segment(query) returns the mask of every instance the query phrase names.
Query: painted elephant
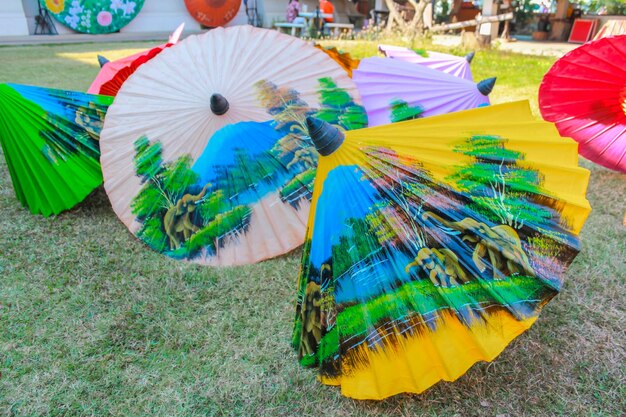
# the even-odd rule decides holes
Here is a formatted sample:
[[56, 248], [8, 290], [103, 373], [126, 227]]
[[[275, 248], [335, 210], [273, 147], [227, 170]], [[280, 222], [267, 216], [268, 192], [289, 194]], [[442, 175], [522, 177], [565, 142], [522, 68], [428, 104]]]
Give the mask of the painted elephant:
[[435, 249], [423, 248], [419, 250], [413, 262], [409, 263], [405, 269], [408, 274], [412, 267], [420, 267], [427, 272], [432, 283], [437, 286], [451, 287], [469, 281], [467, 275], [460, 265], [457, 257], [450, 249]]
[[322, 337], [321, 308], [321, 290], [320, 285], [310, 280], [307, 284], [303, 301], [301, 307], [301, 316], [302, 328], [299, 352], [300, 357], [302, 357], [313, 354], [317, 351], [317, 347]]
[[169, 208], [163, 217], [163, 225], [165, 232], [169, 238], [169, 245], [171, 249], [178, 249], [182, 243], [189, 239], [195, 233], [200, 229], [192, 222], [191, 217], [199, 202], [205, 195], [210, 184], [206, 184], [199, 194], [194, 195], [186, 194], [174, 205]]
[[520, 239], [516, 231], [508, 225], [500, 225], [492, 227], [471, 218], [466, 218], [460, 221], [454, 222], [446, 220], [431, 212], [426, 212], [421, 216], [424, 220], [431, 218], [446, 227], [460, 232], [462, 240], [476, 245], [473, 251], [472, 259], [477, 268], [483, 273], [487, 267], [485, 260], [487, 258], [493, 269], [493, 278], [501, 278], [499, 272], [506, 275], [521, 274], [534, 275], [534, 272], [522, 247]]

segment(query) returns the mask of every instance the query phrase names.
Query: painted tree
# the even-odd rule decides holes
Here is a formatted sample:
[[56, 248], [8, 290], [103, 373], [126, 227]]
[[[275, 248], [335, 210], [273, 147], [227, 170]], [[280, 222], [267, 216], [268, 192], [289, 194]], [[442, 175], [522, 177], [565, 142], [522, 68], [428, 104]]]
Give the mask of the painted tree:
[[338, 87], [334, 80], [330, 77], [326, 77], [318, 80], [320, 85], [319, 93], [320, 99], [320, 108], [314, 116], [331, 124], [339, 126], [346, 130], [359, 129], [367, 126], [367, 116], [364, 108], [355, 103], [353, 99], [345, 89]]
[[[267, 81], [260, 81], [255, 86], [258, 92], [258, 96], [262, 104], [272, 116], [276, 123], [275, 129], [279, 131], [284, 135], [274, 146], [270, 153], [276, 157], [286, 166], [290, 167], [297, 164], [300, 156], [304, 156], [303, 151], [314, 149], [308, 134], [308, 130], [306, 126], [306, 117], [313, 115], [315, 110], [299, 97], [299, 93], [295, 90], [277, 86]], [[306, 169], [315, 166], [318, 158], [314, 155], [314, 159], [308, 163], [306, 157], [302, 162]]]
[[74, 116], [73, 121], [69, 116], [46, 113], [45, 117], [53, 128], [44, 127], [40, 132], [40, 137], [44, 140], [45, 145], [41, 152], [52, 162], [59, 160], [66, 160], [70, 155], [81, 154], [98, 159], [100, 154], [99, 145], [99, 138], [107, 108], [111, 104], [112, 98], [101, 96], [94, 96], [94, 102], [85, 103], [85, 106], [66, 105], [64, 110]]
[[390, 102], [391, 118], [391, 122], [394, 123], [409, 120], [416, 119], [422, 117], [424, 110], [421, 106], [411, 106], [405, 101], [398, 99]]
[[307, 134], [306, 123], [306, 117], [312, 115], [314, 111], [305, 101], [300, 98], [299, 92], [293, 89], [285, 87], [279, 87], [275, 84], [265, 80], [261, 80], [254, 85], [257, 90], [257, 97], [263, 106], [276, 122], [276, 129], [279, 130], [297, 134]]
[[470, 208], [496, 222], [520, 229], [526, 224], [532, 224], [540, 226], [549, 223], [553, 214], [547, 207], [534, 201], [535, 197], [542, 195], [541, 183], [543, 179], [540, 173], [536, 170], [524, 167], [518, 163], [524, 159], [523, 153], [505, 148], [505, 140], [496, 136], [473, 136], [463, 144], [455, 148], [456, 152], [472, 157], [472, 162], [459, 167], [456, 172], [447, 178], [462, 192], [467, 193], [472, 202]]
[[168, 211], [173, 210], [184, 195], [191, 195], [196, 192], [194, 185], [198, 180], [198, 176], [191, 168], [191, 158], [187, 155], [183, 156], [171, 163], [164, 163], [162, 159], [162, 148], [160, 142], [152, 143], [143, 135], [135, 143], [135, 154], [134, 161], [136, 173], [141, 179], [143, 186], [139, 192], [133, 199], [131, 205], [132, 212], [142, 224], [136, 235], [155, 250], [162, 251], [176, 249], [172, 244], [172, 240], [168, 233], [165, 221]]
[[344, 232], [340, 237], [338, 243], [332, 246], [333, 271], [336, 278], [339, 277], [355, 264], [364, 261], [381, 248], [376, 238], [372, 237], [369, 224], [365, 219], [355, 218], [350, 218], [345, 223], [350, 230], [349, 232]]

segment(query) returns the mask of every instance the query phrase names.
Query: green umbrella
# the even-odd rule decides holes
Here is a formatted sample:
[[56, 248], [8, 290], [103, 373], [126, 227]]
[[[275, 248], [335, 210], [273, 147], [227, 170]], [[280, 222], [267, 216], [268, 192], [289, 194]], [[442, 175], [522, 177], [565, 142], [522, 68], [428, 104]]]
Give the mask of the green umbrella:
[[112, 103], [113, 97], [92, 95], [76, 92], [13, 84], [0, 84], [0, 141], [18, 200], [33, 213], [48, 216], [72, 208], [103, 182], [99, 160], [100, 153], [98, 140], [107, 108]]

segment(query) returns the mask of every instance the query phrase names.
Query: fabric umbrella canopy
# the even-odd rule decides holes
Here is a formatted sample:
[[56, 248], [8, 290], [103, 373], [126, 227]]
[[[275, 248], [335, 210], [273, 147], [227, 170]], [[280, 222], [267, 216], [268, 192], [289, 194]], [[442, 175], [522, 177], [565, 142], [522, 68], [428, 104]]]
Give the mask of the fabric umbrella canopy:
[[242, 2], [239, 0], [184, 0], [186, 8], [194, 19], [206, 27], [212, 28], [222, 26], [231, 21], [237, 14]]
[[91, 95], [77, 92], [13, 84], [0, 84], [0, 140], [17, 199], [33, 213], [46, 216], [57, 214], [78, 204], [103, 181], [99, 161], [98, 140], [106, 111], [112, 101], [111, 97]]
[[99, 54], [98, 59], [101, 69], [89, 88], [87, 92], [91, 94], [97, 94], [115, 96], [123, 83], [137, 68], [157, 55], [164, 49], [177, 43], [179, 40], [184, 28], [184, 22], [170, 35], [168, 42], [151, 49], [139, 52], [135, 54], [114, 61], [110, 61]]
[[313, 45], [324, 52], [328, 55], [334, 60], [347, 72], [350, 77], [352, 77], [352, 71], [359, 67], [360, 60], [351, 58], [353, 57], [347, 52], [340, 51], [335, 47], [324, 47], [318, 44]]
[[237, 26], [226, 29], [219, 28], [198, 36], [193, 36], [166, 50], [140, 68], [124, 83], [107, 115], [101, 142], [104, 184], [115, 212], [131, 231], [152, 248], [169, 256], [212, 265], [228, 265], [252, 263], [288, 252], [303, 243], [317, 157], [306, 131], [305, 118], [312, 114], [345, 129], [364, 127], [367, 119], [355, 86], [342, 68], [324, 53], [296, 38], [273, 31], [245, 26]]
[[421, 65], [459, 77], [471, 81], [473, 80], [470, 65], [476, 53], [472, 52], [463, 57], [443, 53], [428, 51], [417, 51], [404, 47], [380, 44], [379, 51], [386, 57], [412, 63]]
[[343, 395], [359, 399], [381, 399], [403, 392], [420, 393], [441, 380], [454, 381], [478, 361], [491, 361], [516, 337], [534, 324], [543, 306], [560, 291], [565, 271], [579, 251], [578, 235], [591, 209], [585, 197], [590, 172], [577, 166], [576, 143], [560, 137], [552, 124], [535, 121], [527, 103], [511, 103], [343, 133], [315, 119], [307, 119], [315, 146], [321, 149], [301, 267], [293, 344], [303, 365], [318, 366], [322, 383], [340, 386]]
[[353, 79], [358, 88], [368, 115], [369, 125], [374, 126], [416, 118], [436, 115], [483, 106], [489, 104], [488, 96], [495, 83], [495, 77], [476, 83], [425, 67], [397, 60], [374, 57], [362, 60], [357, 70], [353, 71]]
[[40, 4], [49, 10], [53, 17], [62, 24], [78, 32], [90, 34], [98, 34], [113, 33], [118, 31], [132, 21], [140, 11], [145, 1], [143, 0], [39, 0]]
[[539, 90], [539, 103], [541, 112], [544, 119], [555, 123], [561, 135], [571, 137], [579, 143], [579, 151], [582, 156], [605, 167], [622, 172], [626, 172], [626, 35], [604, 38], [587, 43], [571, 51], [556, 62], [545, 75]]

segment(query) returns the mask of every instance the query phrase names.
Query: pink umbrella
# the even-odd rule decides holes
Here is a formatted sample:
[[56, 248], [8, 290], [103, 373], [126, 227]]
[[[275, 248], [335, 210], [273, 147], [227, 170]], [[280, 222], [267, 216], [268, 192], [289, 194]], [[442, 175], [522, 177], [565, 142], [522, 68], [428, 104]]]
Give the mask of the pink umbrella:
[[421, 65], [459, 77], [469, 80], [473, 80], [471, 72], [470, 65], [475, 53], [471, 52], [464, 57], [457, 56], [443, 53], [427, 51], [422, 55], [413, 50], [408, 48], [390, 45], [381, 45], [379, 47], [379, 51], [385, 55], [386, 57]]
[[368, 58], [362, 60], [357, 70], [353, 71], [353, 80], [358, 88], [369, 119], [369, 126], [374, 126], [411, 119], [447, 113], [489, 105], [488, 95], [494, 86], [496, 78], [490, 78], [477, 83], [450, 75], [427, 67], [393, 59], [377, 58]]
[[101, 55], [98, 55], [98, 61], [101, 67], [100, 71], [92, 83], [87, 92], [91, 94], [101, 94], [100, 90], [103, 85], [114, 78], [117, 73], [131, 66], [137, 60], [149, 55], [155, 56], [157, 53], [166, 48], [177, 43], [184, 29], [184, 23], [182, 23], [170, 36], [167, 43], [158, 46], [114, 61], [110, 61]]
[[585, 44], [571, 51], [556, 62], [544, 77], [539, 92], [539, 104], [543, 119], [555, 123], [561, 135], [573, 138], [579, 143], [579, 153], [586, 158], [607, 168], [626, 173], [626, 35], [603, 38]]

